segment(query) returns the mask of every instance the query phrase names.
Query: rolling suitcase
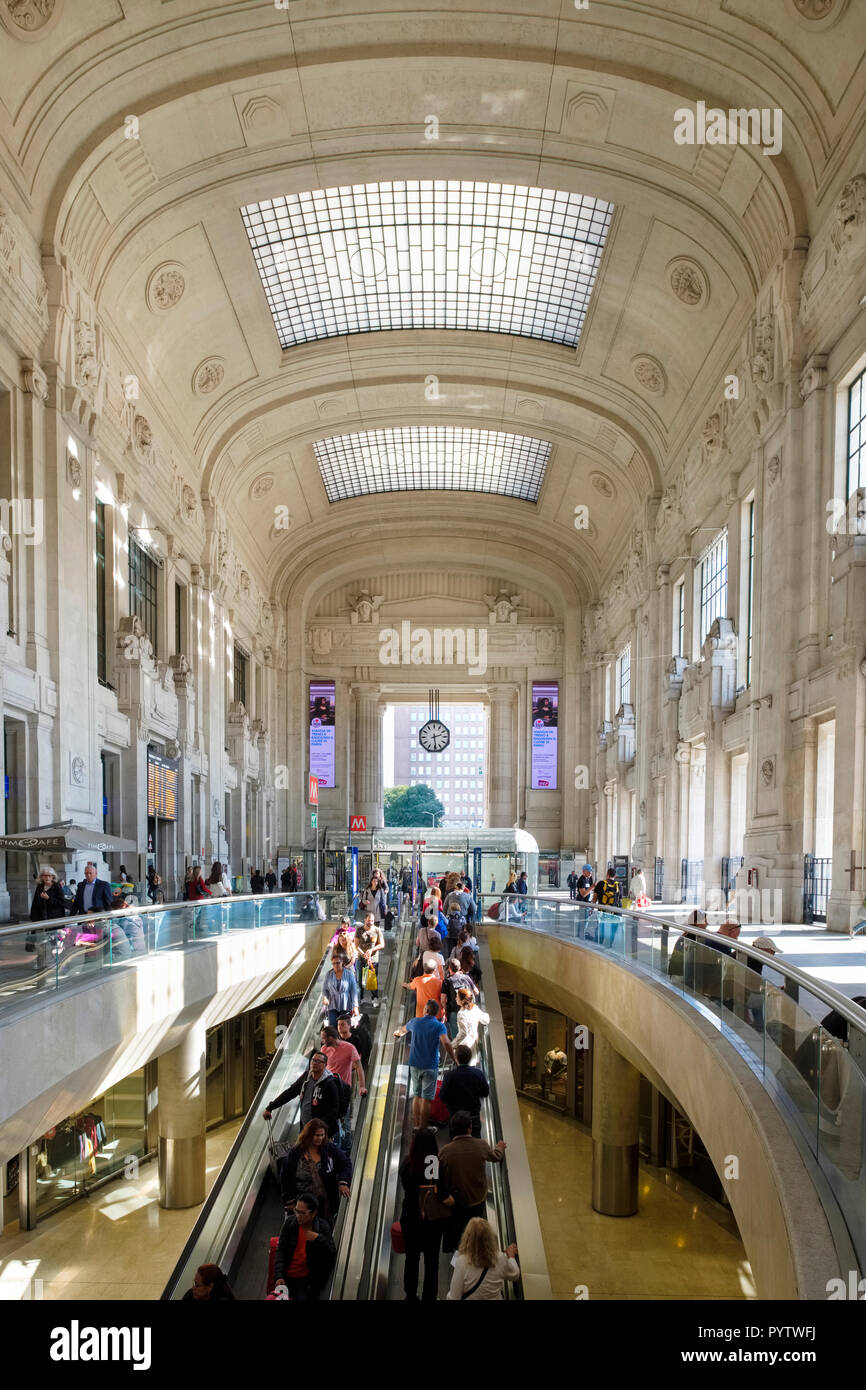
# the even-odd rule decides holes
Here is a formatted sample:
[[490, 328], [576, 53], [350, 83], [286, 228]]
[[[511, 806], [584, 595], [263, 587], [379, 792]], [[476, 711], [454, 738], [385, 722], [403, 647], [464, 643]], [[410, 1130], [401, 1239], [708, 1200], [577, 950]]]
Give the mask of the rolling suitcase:
[[450, 1117], [448, 1109], [439, 1098], [442, 1085], [442, 1077], [437, 1080], [434, 1099], [431, 1103], [431, 1120], [435, 1123], [440, 1124], [447, 1123]]
[[266, 1292], [269, 1297], [274, 1294], [274, 1271], [276, 1255], [279, 1242], [279, 1236], [270, 1237], [267, 1282], [267, 1287]]

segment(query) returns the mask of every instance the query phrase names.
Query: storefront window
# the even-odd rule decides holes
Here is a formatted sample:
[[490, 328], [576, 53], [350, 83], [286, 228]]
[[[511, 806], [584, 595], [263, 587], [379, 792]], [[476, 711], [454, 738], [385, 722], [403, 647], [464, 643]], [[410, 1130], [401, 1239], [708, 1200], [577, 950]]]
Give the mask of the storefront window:
[[123, 1170], [129, 1158], [140, 1159], [146, 1152], [145, 1102], [145, 1077], [143, 1067], [94, 1100], [84, 1109], [47, 1132], [39, 1142], [36, 1163], [37, 1200], [37, 1221], [108, 1177]]
[[524, 1006], [522, 1062], [522, 1073], [519, 1086], [528, 1096], [547, 1101], [565, 1110], [567, 1103], [568, 1060], [566, 1022], [564, 1016], [527, 997]]

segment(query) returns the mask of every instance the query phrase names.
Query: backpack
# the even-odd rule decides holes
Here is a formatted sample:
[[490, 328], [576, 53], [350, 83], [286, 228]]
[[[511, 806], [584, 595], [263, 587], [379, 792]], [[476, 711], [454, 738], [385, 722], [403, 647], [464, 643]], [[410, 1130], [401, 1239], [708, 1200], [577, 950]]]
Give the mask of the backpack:
[[612, 906], [618, 905], [619, 893], [619, 886], [617, 881], [611, 882], [606, 879], [602, 882], [599, 892], [599, 900], [603, 905]]

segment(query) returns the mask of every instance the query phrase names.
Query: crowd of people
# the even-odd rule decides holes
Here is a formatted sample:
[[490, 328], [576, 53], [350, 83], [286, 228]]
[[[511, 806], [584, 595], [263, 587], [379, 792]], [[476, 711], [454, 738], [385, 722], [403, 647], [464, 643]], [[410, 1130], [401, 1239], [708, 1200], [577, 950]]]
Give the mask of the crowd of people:
[[[488, 1166], [504, 1161], [505, 1140], [491, 1146], [481, 1138], [482, 1108], [491, 1088], [479, 1061], [480, 1030], [490, 1022], [481, 1004], [481, 974], [473, 926], [477, 913], [469, 880], [452, 873], [425, 893], [406, 990], [415, 996], [414, 1014], [394, 1035], [407, 1039], [412, 1121], [410, 1146], [399, 1170], [403, 1193], [399, 1224], [395, 1223], [394, 1248], [405, 1252], [404, 1289], [407, 1300], [416, 1300], [422, 1256], [424, 1261], [423, 1299], [438, 1298], [440, 1251], [453, 1252], [448, 1300], [501, 1299], [505, 1281], [519, 1277], [514, 1245], [502, 1252], [486, 1217]], [[367, 1095], [366, 1068], [372, 1048], [371, 1016], [360, 1008], [366, 993], [373, 1009], [379, 1008], [381, 963], [387, 923], [387, 882], [377, 869], [359, 898], [361, 920], [343, 916], [331, 940], [322, 990], [319, 1041], [309, 1052], [306, 1067], [290, 1086], [268, 1102], [263, 1115], [270, 1125], [275, 1111], [292, 1100], [298, 1099], [300, 1131], [291, 1146], [274, 1145], [285, 1218], [273, 1258], [273, 1298], [310, 1301], [320, 1297], [337, 1262], [333, 1230], [341, 1202], [352, 1193], [351, 1117]], [[231, 1298], [232, 1294], [216, 1266], [201, 1266], [186, 1299]], [[448, 1125], [448, 1142], [439, 1147], [437, 1126], [430, 1119]], [[452, 1063], [440, 1081], [440, 1055]]]

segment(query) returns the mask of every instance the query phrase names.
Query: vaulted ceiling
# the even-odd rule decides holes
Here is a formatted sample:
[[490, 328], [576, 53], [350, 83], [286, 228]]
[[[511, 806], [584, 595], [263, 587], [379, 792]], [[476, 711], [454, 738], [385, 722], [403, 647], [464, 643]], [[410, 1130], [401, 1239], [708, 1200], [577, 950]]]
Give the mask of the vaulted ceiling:
[[[477, 554], [515, 548], [528, 567], [534, 552], [562, 572], [565, 590], [594, 593], [712, 397], [754, 308], [756, 289], [781, 251], [824, 217], [863, 130], [863, 32], [854, 3], [801, 0], [595, 0], [583, 11], [569, 0], [523, 0], [509, 12], [477, 0], [417, 10], [402, 0], [369, 13], [346, 0], [227, 3], [197, 0], [55, 0], [43, 30], [15, 34], [14, 5], [0, 0], [0, 60], [4, 69], [0, 133], [19, 214], [38, 230], [44, 251], [66, 256], [153, 396], [150, 415], [198, 469], [202, 495], [219, 503], [268, 584], [288, 591], [300, 571], [335, 545], [388, 544], [388, 556], [410, 562], [419, 521], [445, 517]], [[324, 302], [297, 296], [300, 260], [282, 262], [280, 286], [263, 282], [241, 210], [273, 201], [283, 208], [318, 190], [420, 179], [551, 190], [612, 208], [578, 334], [526, 335], [527, 316], [417, 319], [389, 308], [368, 332], [352, 296], [382, 272], [375, 245], [351, 241], [318, 275], [318, 292], [343, 295], [324, 338], [309, 327]], [[537, 501], [490, 494], [397, 492], [331, 502], [320, 468], [322, 441], [376, 430], [493, 431], [545, 442], [545, 465]], [[779, 108], [785, 130], [781, 153], [768, 157], [759, 146], [677, 144], [675, 111], [702, 101], [708, 106]], [[495, 235], [481, 252], [483, 280], [501, 250]], [[580, 506], [589, 506], [589, 527], [574, 526]]]

